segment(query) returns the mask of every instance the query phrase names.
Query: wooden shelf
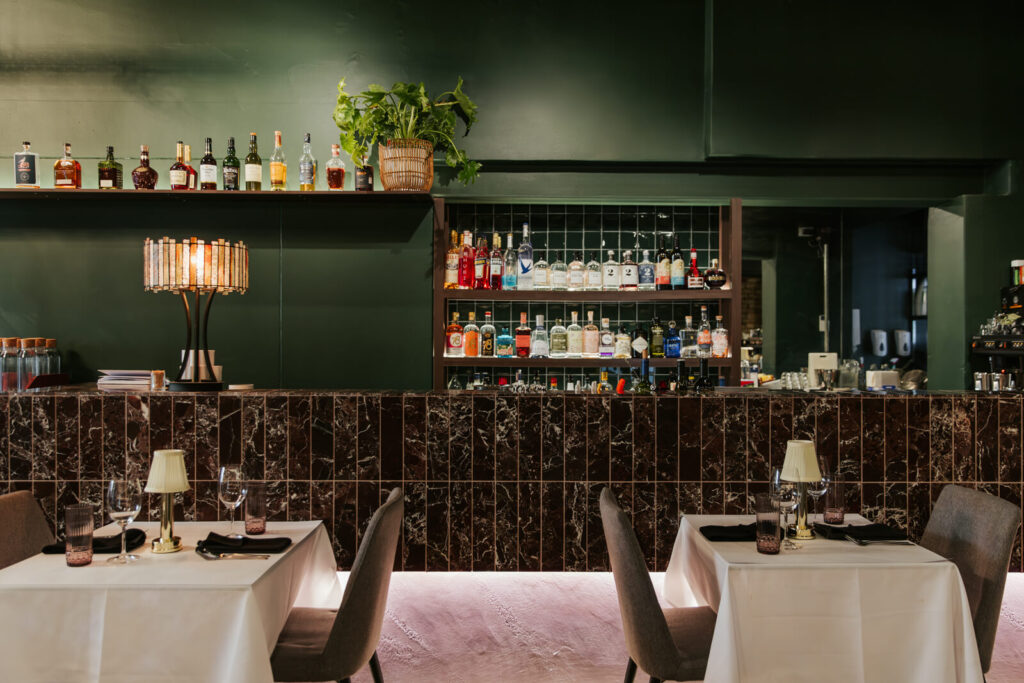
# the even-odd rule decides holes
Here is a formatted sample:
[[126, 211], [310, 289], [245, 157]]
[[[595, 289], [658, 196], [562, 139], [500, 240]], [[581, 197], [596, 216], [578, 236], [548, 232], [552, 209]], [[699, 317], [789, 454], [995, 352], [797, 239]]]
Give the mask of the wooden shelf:
[[[589, 368], [612, 367], [640, 367], [641, 359], [587, 358], [517, 358], [479, 357], [461, 358], [441, 357], [441, 364], [450, 367], [496, 367], [519, 368]], [[651, 366], [657, 368], [676, 367], [679, 359], [671, 358], [651, 358], [650, 362]], [[709, 363], [710, 367], [722, 368], [730, 367], [731, 359], [710, 359]], [[699, 367], [699, 359], [686, 359], [686, 367]]]
[[273, 200], [326, 201], [349, 203], [396, 202], [429, 204], [432, 198], [429, 192], [376, 191], [369, 192], [317, 190], [312, 192], [263, 190], [259, 191], [204, 191], [111, 189], [107, 190], [91, 189], [66, 190], [48, 189], [6, 188], [0, 190], [0, 199], [29, 200], [100, 199], [120, 201], [130, 197], [136, 198], [155, 197], [179, 199], [187, 201], [210, 201], [219, 199], [229, 201]]
[[578, 291], [546, 290], [515, 291], [473, 290], [444, 290], [443, 298], [449, 300], [514, 301], [581, 302], [648, 302], [671, 301], [711, 301], [732, 299], [733, 289], [723, 289], [721, 290], [675, 290], [653, 291]]

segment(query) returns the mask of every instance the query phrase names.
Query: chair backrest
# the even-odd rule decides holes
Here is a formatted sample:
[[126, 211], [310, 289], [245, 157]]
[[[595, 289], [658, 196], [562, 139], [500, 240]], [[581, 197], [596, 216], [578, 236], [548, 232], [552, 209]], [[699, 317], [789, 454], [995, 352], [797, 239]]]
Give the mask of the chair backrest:
[[631, 658], [644, 672], [663, 679], [673, 677], [680, 663], [680, 654], [673, 641], [663, 612], [658, 601], [642, 552], [628, 518], [618, 505], [612, 491], [606, 487], [600, 494], [601, 517], [617, 593], [627, 650]]
[[373, 514], [357, 551], [337, 616], [325, 649], [324, 657], [339, 679], [350, 676], [367, 664], [377, 647], [384, 618], [390, 580], [402, 524], [404, 505], [404, 494], [400, 488], [394, 488], [384, 503]]
[[39, 553], [45, 545], [53, 543], [54, 537], [50, 526], [39, 504], [29, 491], [24, 490], [0, 496], [0, 569], [11, 565]]
[[955, 485], [947, 485], [943, 489], [935, 505], [925, 529], [920, 544], [936, 553], [953, 561], [959, 570], [970, 605], [983, 671], [988, 671], [997, 627], [1012, 546], [1021, 520], [1021, 511], [1018, 506], [989, 494]]

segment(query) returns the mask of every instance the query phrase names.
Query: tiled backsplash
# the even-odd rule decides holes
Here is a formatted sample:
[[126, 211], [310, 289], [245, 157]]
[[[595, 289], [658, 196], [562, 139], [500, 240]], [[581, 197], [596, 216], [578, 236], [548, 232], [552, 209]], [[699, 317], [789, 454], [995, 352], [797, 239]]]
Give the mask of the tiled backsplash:
[[[350, 567], [361, 531], [389, 489], [402, 485], [408, 497], [399, 564], [406, 570], [604, 570], [608, 568], [597, 503], [600, 488], [610, 483], [632, 519], [651, 568], [664, 569], [671, 552], [679, 513], [745, 512], [754, 493], [766, 489], [770, 466], [781, 464], [788, 438], [811, 438], [846, 475], [849, 506], [870, 518], [905, 526], [917, 538], [943, 484], [954, 482], [991, 492], [1020, 506], [1022, 498], [1022, 399], [959, 394], [915, 397], [781, 396], [758, 393], [700, 398], [652, 397], [625, 398], [575, 395], [317, 393], [285, 392], [117, 395], [94, 392], [0, 395], [0, 491], [31, 488], [50, 516], [79, 499], [101, 506], [104, 480], [125, 475], [145, 479], [151, 449], [182, 447], [193, 489], [184, 495], [177, 519], [227, 519], [217, 500], [217, 469], [223, 463], [241, 463], [249, 478], [266, 480], [272, 519], [323, 519], [331, 533], [340, 568]], [[1021, 571], [1021, 543], [1019, 535], [1010, 567]], [[143, 517], [152, 517], [159, 500], [151, 495]]]

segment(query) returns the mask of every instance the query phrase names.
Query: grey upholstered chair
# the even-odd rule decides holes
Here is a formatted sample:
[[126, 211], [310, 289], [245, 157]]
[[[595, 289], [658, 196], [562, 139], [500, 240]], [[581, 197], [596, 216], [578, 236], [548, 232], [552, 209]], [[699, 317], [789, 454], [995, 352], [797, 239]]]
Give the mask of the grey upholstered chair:
[[335, 680], [345, 682], [368, 662], [375, 683], [383, 681], [376, 650], [383, 622], [390, 580], [403, 516], [404, 496], [400, 488], [394, 488], [387, 500], [372, 516], [358, 549], [339, 609], [295, 608], [291, 611], [271, 657], [274, 680], [283, 682]]
[[970, 606], [983, 672], [989, 671], [1011, 551], [1017, 529], [1021, 523], [1021, 511], [1018, 506], [989, 494], [955, 485], [947, 485], [943, 489], [928, 520], [920, 545], [954, 562], [959, 569]]
[[605, 487], [600, 496], [601, 516], [614, 577], [629, 659], [624, 683], [629, 683], [635, 679], [637, 667], [649, 674], [651, 682], [703, 680], [716, 620], [716, 613], [708, 607], [661, 609], [642, 552], [628, 518], [618, 505], [610, 489]]
[[0, 569], [11, 565], [41, 552], [43, 546], [54, 542], [54, 537], [50, 526], [39, 504], [29, 491], [24, 490], [0, 496]]

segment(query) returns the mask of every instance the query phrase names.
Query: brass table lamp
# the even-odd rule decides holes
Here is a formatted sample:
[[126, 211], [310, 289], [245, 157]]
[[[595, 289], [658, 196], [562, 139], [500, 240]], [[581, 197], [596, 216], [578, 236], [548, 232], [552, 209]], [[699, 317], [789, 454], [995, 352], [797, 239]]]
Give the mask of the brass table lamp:
[[152, 541], [152, 552], [158, 554], [174, 553], [183, 549], [180, 538], [173, 535], [173, 519], [174, 493], [187, 491], [190, 487], [188, 481], [184, 461], [184, 451], [179, 449], [154, 450], [153, 457], [145, 492], [162, 494], [160, 518], [160, 537]]
[[799, 498], [796, 527], [796, 539], [801, 540], [813, 539], [814, 535], [811, 529], [807, 526], [808, 512], [808, 497], [807, 484], [811, 482], [817, 482], [821, 480], [821, 474], [817, 459], [814, 443], [808, 440], [790, 440], [787, 444], [787, 448], [780, 478], [784, 481], [796, 483]]

